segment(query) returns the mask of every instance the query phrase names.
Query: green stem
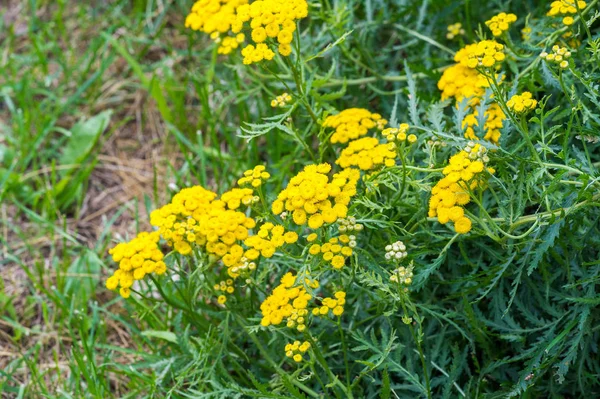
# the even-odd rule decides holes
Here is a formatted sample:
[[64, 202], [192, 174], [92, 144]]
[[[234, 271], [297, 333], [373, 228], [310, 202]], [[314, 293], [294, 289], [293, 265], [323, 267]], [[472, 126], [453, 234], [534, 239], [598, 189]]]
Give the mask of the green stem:
[[573, 0], [575, 4], [575, 6], [577, 10], [577, 14], [586, 31], [586, 33], [588, 37], [588, 41], [590, 42], [594, 41], [593, 40], [591, 33], [587, 24], [583, 17], [583, 15], [580, 8], [579, 7], [578, 2], [577, 0]]
[[269, 354], [257, 338], [256, 336], [247, 331], [247, 327], [240, 315], [236, 315], [236, 320], [240, 326], [246, 333], [256, 346], [266, 360], [281, 377], [304, 391], [311, 396], [316, 398], [320, 395], [296, 379], [291, 377], [283, 370], [279, 367], [275, 361], [271, 358]]
[[318, 118], [308, 103], [306, 97], [301, 76], [295, 65], [288, 59], [286, 57], [286, 62], [292, 72], [293, 77], [298, 91], [300, 100], [303, 104], [305, 108], [316, 125], [319, 125]]
[[[432, 399], [429, 375], [425, 358], [421, 343], [420, 337], [423, 335], [422, 330], [421, 320], [417, 312], [416, 308], [413, 307], [413, 311], [415, 314], [414, 320], [416, 321], [419, 326], [419, 336], [416, 335], [412, 323], [408, 324], [411, 335], [417, 347], [418, 351], [424, 374], [426, 393], [428, 399]], [[406, 295], [402, 290], [402, 287], [398, 287], [401, 305], [403, 309], [404, 313], [407, 318], [409, 317], [408, 310], [405, 303]]]
[[347, 345], [345, 339], [344, 333], [341, 324], [341, 318], [342, 317], [338, 316], [337, 324], [341, 339], [343, 351], [345, 367], [346, 371], [346, 384], [349, 391], [350, 389], [350, 371], [348, 359], [347, 354]]
[[319, 363], [323, 369], [326, 373], [330, 381], [330, 384], [334, 384], [339, 386], [344, 393], [346, 398], [353, 398], [351, 391], [347, 389], [347, 387], [342, 384], [340, 380], [334, 375], [321, 352], [319, 347], [316, 343], [313, 337], [312, 337], [309, 332], [306, 336], [310, 343], [316, 358]]

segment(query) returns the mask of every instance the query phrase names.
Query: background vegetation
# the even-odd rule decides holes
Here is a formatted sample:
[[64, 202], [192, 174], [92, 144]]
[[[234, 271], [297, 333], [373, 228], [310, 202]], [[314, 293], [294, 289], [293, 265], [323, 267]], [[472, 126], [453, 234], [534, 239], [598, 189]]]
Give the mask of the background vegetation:
[[[275, 192], [305, 163], [311, 162], [305, 143], [319, 160], [333, 160], [333, 149], [319, 145], [319, 130], [303, 107], [298, 109], [299, 137], [274, 127], [287, 118], [271, 108], [270, 101], [284, 91], [298, 91], [289, 66], [280, 61], [248, 68], [235, 57], [218, 57], [209, 39], [182, 26], [192, 2], [181, 0], [115, 0], [103, 2], [7, 1], [0, 8], [0, 394], [9, 398], [158, 397], [302, 397], [305, 393], [290, 381], [303, 381], [284, 360], [271, 332], [241, 327], [234, 315], [196, 297], [193, 308], [215, 321], [201, 330], [185, 314], [156, 301], [124, 300], [102, 287], [113, 266], [107, 262], [106, 249], [146, 228], [149, 212], [167, 201], [178, 189], [199, 183], [218, 192], [228, 189], [243, 171], [258, 164], [268, 164]], [[394, 195], [402, 174], [389, 174], [375, 196], [361, 198], [356, 209], [366, 227], [352, 296], [362, 298], [347, 305], [345, 325], [350, 350], [344, 351], [334, 334], [328, 355], [332, 372], [353, 387], [355, 397], [425, 397], [424, 377], [414, 333], [420, 331], [433, 397], [600, 397], [598, 346], [600, 339], [600, 262], [598, 142], [600, 122], [598, 5], [592, 0], [588, 31], [579, 26], [575, 73], [558, 76], [538, 61], [539, 43], [558, 32], [545, 18], [549, 1], [454, 1], [310, 0], [310, 15], [301, 23], [305, 97], [319, 115], [357, 106], [367, 108], [389, 119], [421, 127], [420, 146], [436, 134], [448, 143], [436, 152], [415, 152], [411, 162], [418, 167], [440, 166], [466, 142], [459, 133], [460, 113], [443, 110], [436, 84], [444, 67], [451, 65], [454, 52], [483, 33], [485, 20], [503, 10], [520, 16], [511, 34], [522, 57], [505, 67], [511, 82], [505, 94], [529, 90], [542, 100], [532, 136], [542, 164], [534, 161], [515, 124], [507, 120], [494, 162], [497, 172], [481, 208], [490, 206], [485, 225], [463, 239], [427, 216], [428, 190], [440, 177], [429, 173], [412, 173], [400, 199]], [[416, 264], [411, 306], [422, 319], [422, 330], [406, 326], [396, 293], [384, 289], [385, 269], [379, 261], [384, 246], [398, 239], [405, 241]], [[466, 34], [452, 41], [446, 38], [446, 25], [461, 21]], [[331, 378], [321, 394], [325, 397], [344, 397]], [[521, 44], [520, 32], [529, 16], [533, 41]], [[253, 326], [259, 322], [255, 310], [239, 309]], [[341, 353], [348, 353], [349, 375]]]

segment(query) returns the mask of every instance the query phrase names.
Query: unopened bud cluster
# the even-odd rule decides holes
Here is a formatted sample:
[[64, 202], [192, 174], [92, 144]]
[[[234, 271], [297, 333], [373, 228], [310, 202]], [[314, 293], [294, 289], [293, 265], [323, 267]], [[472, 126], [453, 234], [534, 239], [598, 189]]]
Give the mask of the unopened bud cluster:
[[[432, 147], [440, 146], [441, 147], [446, 147], [448, 142], [441, 140], [435, 136], [434, 135], [431, 139], [427, 140], [427, 144]], [[423, 149], [424, 152], [428, 152], [428, 149], [426, 148]]]
[[571, 57], [571, 52], [565, 47], [561, 47], [558, 45], [553, 45], [551, 54], [545, 51], [540, 54], [541, 58], [547, 60], [545, 61], [552, 62], [558, 64], [563, 69], [567, 68], [569, 65], [568, 59]]
[[354, 217], [350, 216], [350, 217], [338, 219], [339, 226], [338, 229], [340, 233], [352, 232], [353, 231], [359, 232], [363, 230], [364, 226], [361, 224], [356, 222], [356, 220]]
[[407, 267], [401, 266], [394, 270], [390, 278], [390, 281], [393, 282], [408, 286], [412, 283], [413, 275], [413, 264]]
[[386, 260], [400, 261], [407, 257], [406, 246], [402, 241], [398, 241], [385, 247], [386, 254], [385, 255]]
[[235, 290], [233, 286], [233, 281], [232, 279], [229, 279], [221, 281], [219, 283], [214, 285], [214, 288], [217, 292], [222, 291], [222, 295], [218, 295], [218, 303], [223, 304], [227, 301], [227, 297], [223, 294], [228, 294], [233, 294]]
[[477, 160], [481, 161], [485, 164], [490, 161], [487, 155], [487, 150], [484, 146], [479, 145], [472, 141], [469, 141], [464, 149], [464, 151], [468, 153], [468, 158], [472, 160]]
[[285, 106], [290, 102], [292, 101], [292, 97], [291, 95], [287, 93], [283, 93], [283, 94], [278, 96], [274, 99], [271, 101], [271, 105], [273, 108], [277, 107], [281, 108]]
[[243, 274], [251, 272], [255, 270], [256, 268], [256, 263], [252, 261], [249, 261], [246, 257], [242, 257], [240, 265], [232, 267], [231, 272], [235, 274]]
[[410, 145], [417, 141], [417, 136], [414, 134], [407, 134], [408, 130], [410, 126], [405, 123], [401, 123], [398, 128], [387, 128], [382, 131], [383, 136], [385, 137], [388, 142], [393, 142], [397, 141], [402, 142], [408, 141]]

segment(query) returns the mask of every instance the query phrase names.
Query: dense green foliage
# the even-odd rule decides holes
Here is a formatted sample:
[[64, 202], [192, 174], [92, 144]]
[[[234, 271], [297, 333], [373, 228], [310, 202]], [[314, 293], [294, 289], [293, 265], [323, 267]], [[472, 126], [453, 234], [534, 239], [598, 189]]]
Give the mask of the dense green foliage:
[[[9, 3], [0, 22], [0, 394], [22, 398], [145, 397], [165, 398], [304, 397], [406, 398], [600, 397], [600, 295], [597, 290], [600, 276], [600, 38], [598, 0], [591, 1], [569, 28], [546, 14], [551, 2], [426, 1], [344, 0], [309, 1], [309, 15], [299, 23], [299, 52], [255, 65], [243, 65], [239, 54], [220, 56], [207, 36], [183, 27], [192, 1], [112, 1], [91, 6], [66, 1]], [[294, 249], [261, 261], [251, 284], [225, 306], [217, 305], [212, 285], [227, 272], [209, 265], [207, 256], [167, 254], [168, 274], [148, 280], [126, 301], [103, 287], [115, 267], [106, 250], [149, 227], [149, 214], [182, 188], [199, 184], [221, 194], [232, 187], [245, 170], [263, 164], [271, 175], [262, 198], [270, 202], [306, 164], [336, 161], [340, 147], [330, 144], [323, 119], [353, 106], [379, 113], [393, 126], [407, 122], [419, 138], [402, 160], [361, 180], [349, 211], [365, 228], [346, 267], [333, 273], [305, 257], [303, 237]], [[449, 158], [469, 142], [462, 134], [467, 102], [441, 101], [437, 83], [460, 47], [492, 36], [483, 22], [503, 10], [519, 16], [510, 30], [500, 84], [491, 84], [477, 109], [482, 116], [494, 101], [507, 113], [498, 145], [482, 141], [494, 169], [484, 190], [475, 190], [468, 208], [474, 229], [464, 235], [428, 216], [428, 202]], [[261, 327], [260, 304], [287, 271], [307, 271], [348, 294], [343, 316], [315, 324], [305, 336], [284, 327]], [[406, 291], [388, 281], [395, 264], [384, 259], [386, 245], [402, 239], [414, 266], [414, 278]], [[312, 341], [311, 360], [296, 365], [284, 356], [283, 345], [296, 339]], [[568, 46], [573, 54], [567, 70], [553, 66], [538, 57], [557, 43]], [[535, 111], [523, 116], [508, 111], [507, 99], [528, 90], [539, 102]], [[284, 92], [293, 93], [294, 103], [287, 108], [271, 108], [271, 100]], [[448, 40], [446, 26], [461, 22], [465, 34]], [[139, 158], [151, 166], [137, 169], [126, 158]], [[254, 218], [267, 221], [274, 216], [265, 207]], [[121, 178], [121, 188], [112, 186], [106, 170]], [[111, 192], [134, 192], [115, 200]], [[520, 37], [527, 20], [528, 39]], [[104, 202], [91, 209], [96, 195]]]

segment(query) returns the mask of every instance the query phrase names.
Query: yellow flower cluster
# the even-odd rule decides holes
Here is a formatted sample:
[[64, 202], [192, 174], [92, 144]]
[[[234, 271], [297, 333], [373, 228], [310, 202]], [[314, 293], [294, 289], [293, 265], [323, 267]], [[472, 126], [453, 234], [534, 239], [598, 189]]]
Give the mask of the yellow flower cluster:
[[243, 242], [249, 248], [244, 255], [248, 260], [254, 260], [261, 256], [268, 258], [272, 257], [277, 249], [286, 244], [290, 244], [295, 243], [298, 239], [297, 233], [293, 232], [286, 232], [283, 226], [268, 222], [261, 225], [257, 234], [249, 237]]
[[519, 114], [524, 113], [522, 114], [529, 112], [534, 109], [537, 105], [537, 101], [532, 98], [532, 94], [528, 91], [524, 91], [521, 95], [515, 95], [510, 98], [507, 102], [508, 108]]
[[334, 293], [334, 297], [327, 297], [322, 300], [322, 306], [313, 308], [311, 313], [315, 316], [324, 316], [328, 315], [330, 311], [335, 316], [341, 316], [344, 311], [344, 307], [346, 300], [346, 293], [343, 291], [338, 291]]
[[442, 92], [442, 101], [453, 97], [458, 103], [465, 99], [469, 99], [469, 105], [474, 106], [478, 105], [481, 97], [485, 95], [485, 88], [489, 87], [489, 83], [486, 78], [477, 71], [459, 63], [447, 68], [443, 73], [438, 83], [438, 87]]
[[113, 290], [120, 286], [119, 294], [124, 298], [130, 297], [130, 289], [134, 281], [143, 279], [146, 274], [155, 273], [159, 275], [166, 273], [166, 266], [163, 260], [164, 255], [158, 247], [159, 233], [155, 231], [151, 233], [143, 232], [138, 234], [136, 238], [126, 243], [120, 243], [108, 251], [114, 262], [118, 263], [119, 267], [112, 276], [107, 279], [106, 286], [108, 289]]
[[[281, 278], [281, 284], [274, 289], [270, 296], [265, 299], [260, 307], [263, 316], [261, 320], [261, 325], [265, 327], [272, 325], [278, 325], [285, 321], [290, 328], [295, 328], [301, 332], [306, 329], [306, 325], [308, 312], [307, 310], [308, 302], [312, 299], [312, 295], [307, 292], [305, 286], [290, 271]], [[319, 281], [305, 278], [304, 282], [306, 286], [316, 290], [319, 286]]]
[[288, 343], [285, 347], [285, 352], [287, 357], [292, 358], [297, 364], [303, 360], [303, 354], [307, 352], [311, 348], [311, 344], [307, 341], [300, 343], [300, 341], [296, 341], [292, 344]]
[[206, 244], [206, 236], [200, 233], [201, 228], [199, 224], [200, 218], [209, 211], [213, 202], [217, 195], [213, 192], [207, 190], [200, 186], [193, 186], [195, 187], [185, 188], [175, 195], [170, 203], [160, 208], [153, 211], [150, 216], [150, 221], [151, 225], [158, 227], [160, 235], [172, 246], [180, 253], [184, 255], [191, 253], [193, 244], [202, 245]]
[[266, 60], [271, 60], [276, 55], [267, 43], [271, 40], [278, 43], [278, 52], [283, 56], [289, 56], [292, 51], [291, 44], [296, 27], [296, 21], [306, 17], [308, 13], [308, 3], [304, 0], [257, 0], [249, 4], [247, 0], [198, 0], [192, 7], [190, 14], [186, 17], [185, 26], [197, 31], [201, 31], [210, 35], [213, 40], [219, 44], [218, 53], [223, 54], [229, 54], [245, 41], [245, 35], [241, 33], [247, 23], [251, 31], [251, 37], [254, 44], [250, 44], [242, 49], [243, 60], [244, 64], [250, 64]]
[[493, 40], [484, 40], [479, 42], [472, 44], [466, 46], [457, 52], [455, 56], [455, 61], [466, 67], [474, 69], [480, 67], [492, 67], [501, 63], [505, 60], [504, 47], [503, 45]]
[[[477, 139], [473, 127], [478, 125], [478, 112], [476, 108], [485, 94], [485, 89], [491, 86], [488, 79], [478, 71], [471, 68], [476, 68], [480, 63], [485, 66], [492, 66], [504, 60], [504, 55], [501, 51], [503, 46], [493, 41], [488, 40], [469, 45], [458, 51], [455, 57], [456, 64], [445, 70], [438, 83], [438, 87], [442, 92], [442, 100], [454, 97], [457, 103], [467, 99], [472, 112], [463, 119], [463, 128], [465, 128], [465, 137], [472, 139]], [[484, 127], [485, 134], [484, 139], [497, 144], [500, 137], [500, 130], [503, 126], [503, 121], [506, 117], [497, 103], [492, 103], [488, 108], [485, 114], [486, 120]]]
[[365, 137], [350, 142], [348, 146], [342, 151], [336, 162], [340, 167], [344, 169], [355, 166], [365, 171], [379, 168], [383, 166], [390, 167], [395, 165], [396, 152], [394, 143], [380, 144], [378, 139], [371, 137]]
[[446, 38], [450, 40], [451, 40], [460, 35], [464, 35], [466, 31], [462, 28], [462, 24], [460, 23], [454, 23], [456, 24], [452, 24], [447, 27], [447, 31]]
[[587, 4], [585, 1], [567, 0], [559, 0], [553, 1], [550, 5], [550, 9], [547, 14], [549, 16], [564, 16], [562, 21], [564, 25], [572, 25], [574, 22], [572, 15], [576, 14], [578, 10], [582, 11], [586, 8]]
[[[465, 216], [463, 207], [471, 201], [470, 191], [480, 186], [483, 179], [481, 175], [486, 170], [485, 165], [488, 159], [485, 148], [480, 145], [470, 142], [466, 149], [451, 157], [448, 165], [443, 170], [444, 177], [433, 187], [429, 205], [429, 217], [437, 217], [441, 225], [453, 221], [455, 231], [460, 234], [468, 233], [472, 226], [471, 220]], [[493, 173], [493, 169], [487, 168], [488, 172]]]
[[241, 205], [249, 206], [259, 201], [258, 196], [255, 196], [252, 189], [248, 188], [234, 188], [226, 192], [221, 195], [220, 200], [224, 202], [229, 209], [234, 210], [238, 209]]
[[266, 43], [259, 43], [255, 46], [251, 44], [242, 49], [241, 53], [243, 57], [243, 62], [245, 65], [249, 65], [253, 63], [257, 63], [264, 60], [270, 61], [274, 58], [275, 54], [267, 45]]
[[321, 254], [324, 260], [331, 263], [332, 266], [336, 269], [341, 269], [345, 264], [346, 258], [352, 255], [353, 251], [349, 244], [351, 241], [350, 237], [346, 235], [342, 235], [338, 238], [336, 237], [332, 238], [326, 243], [322, 245], [316, 243], [311, 245], [309, 249], [309, 253], [314, 256]]
[[[506, 116], [500, 107], [497, 103], [491, 103], [485, 112], [485, 121], [483, 129], [485, 133], [483, 138], [493, 143], [498, 144], [501, 135], [500, 130], [503, 126], [503, 122], [506, 118]], [[465, 131], [464, 136], [471, 140], [476, 140], [478, 138], [473, 127], [479, 125], [478, 121], [479, 111], [475, 108], [472, 113], [466, 116], [463, 120], [462, 126]]]
[[238, 181], [239, 186], [249, 185], [255, 188], [260, 187], [264, 181], [270, 178], [270, 174], [264, 169], [266, 169], [264, 165], [257, 165], [252, 169], [248, 170], [243, 173], [244, 177], [240, 178]]
[[237, 34], [235, 37], [227, 36], [221, 39], [218, 34], [214, 33], [211, 36], [219, 46], [217, 52], [224, 55], [230, 54], [233, 50], [237, 49], [241, 43], [243, 43], [245, 39], [245, 35], [242, 33]]
[[233, 281], [232, 279], [228, 279], [224, 281], [220, 281], [219, 283], [214, 285], [214, 287], [215, 291], [219, 292], [219, 291], [223, 292], [223, 294], [218, 296], [217, 300], [219, 304], [224, 304], [227, 300], [227, 298], [225, 294], [230, 294], [234, 293], [235, 290], [233, 286]]
[[238, 47], [246, 38], [241, 33], [233, 37], [229, 36], [222, 38], [220, 36], [228, 33], [236, 19], [236, 9], [243, 4], [247, 4], [248, 0], [198, 0], [193, 5], [190, 13], [186, 18], [184, 26], [196, 31], [200, 31], [210, 35], [212, 39], [219, 44], [218, 52], [222, 54], [228, 54], [234, 49]]
[[254, 228], [256, 224], [253, 218], [247, 217], [245, 213], [226, 209], [217, 206], [223, 202], [219, 201], [215, 201], [215, 206], [206, 214], [201, 215], [198, 223], [201, 227], [199, 233], [207, 238], [206, 251], [222, 259], [223, 263], [228, 267], [232, 267], [239, 264], [245, 250], [236, 242], [244, 240], [249, 236], [249, 229]]
[[292, 96], [286, 92], [281, 95], [277, 96], [276, 98], [271, 101], [271, 107], [276, 108], [274, 107], [279, 107], [281, 108], [285, 106], [290, 102], [292, 101]]
[[331, 128], [335, 130], [330, 139], [331, 144], [340, 143], [344, 144], [351, 140], [354, 140], [366, 135], [370, 129], [376, 128], [382, 130], [388, 122], [380, 114], [372, 113], [366, 109], [358, 108], [349, 108], [335, 115], [328, 116], [321, 125], [326, 128]]
[[348, 207], [351, 197], [356, 194], [356, 185], [360, 175], [359, 170], [347, 169], [334, 175], [330, 183], [328, 175], [331, 169], [331, 165], [326, 163], [317, 165], [309, 165], [290, 180], [288, 186], [280, 192], [277, 198], [272, 204], [272, 210], [275, 215], [281, 215], [284, 211], [291, 212], [295, 224], [300, 225], [308, 224], [311, 229], [317, 229], [326, 223], [333, 223], [347, 215]]
[[[229, 268], [239, 265], [244, 254], [244, 248], [237, 243], [249, 237], [249, 229], [254, 228], [256, 224], [254, 220], [243, 213], [235, 210], [249, 193], [243, 190], [235, 190], [225, 193], [225, 197], [215, 201], [216, 194], [199, 186], [184, 189], [174, 196], [170, 203], [152, 212], [150, 216], [151, 224], [159, 228], [160, 235], [182, 255], [187, 255], [191, 253], [194, 245], [204, 246], [208, 253], [222, 259], [223, 263]], [[230, 206], [234, 209], [226, 209]]]
[[278, 43], [278, 52], [283, 56], [289, 56], [292, 50], [291, 45], [296, 27], [296, 21], [305, 18], [308, 14], [308, 3], [304, 0], [258, 0], [251, 4], [238, 7], [236, 19], [232, 26], [232, 30], [235, 34], [241, 31], [244, 23], [249, 22], [251, 30], [251, 37], [256, 46], [250, 44], [241, 51], [244, 58], [244, 64], [259, 62], [264, 59], [271, 60], [275, 54], [266, 44], [267, 40], [272, 39]]
[[494, 37], [502, 36], [502, 33], [509, 30], [511, 24], [517, 20], [517, 16], [515, 14], [511, 13], [508, 14], [504, 12], [502, 12], [492, 17], [490, 20], [485, 21], [486, 26], [490, 29]]
[[549, 62], [557, 63], [560, 67], [564, 69], [568, 67], [569, 65], [568, 59], [571, 57], [571, 53], [566, 47], [562, 47], [558, 45], [554, 45], [552, 48], [552, 53], [542, 52], [540, 55], [541, 58]]

